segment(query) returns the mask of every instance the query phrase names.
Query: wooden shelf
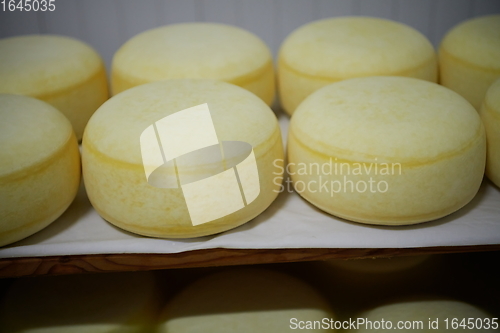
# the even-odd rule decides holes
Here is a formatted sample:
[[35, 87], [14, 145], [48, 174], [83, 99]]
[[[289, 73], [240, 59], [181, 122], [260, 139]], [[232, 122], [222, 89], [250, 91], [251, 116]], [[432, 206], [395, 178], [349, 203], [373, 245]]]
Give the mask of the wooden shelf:
[[354, 259], [434, 254], [469, 252], [500, 251], [500, 243], [491, 245], [427, 247], [417, 248], [381, 248], [375, 249], [359, 248], [323, 249], [210, 249], [190, 251], [172, 254], [103, 254], [41, 257], [17, 258], [6, 258], [0, 259], [0, 277], [4, 278], [28, 276], [72, 274], [99, 272], [110, 272], [152, 270], [179, 268], [219, 266], [244, 265], [337, 259]]

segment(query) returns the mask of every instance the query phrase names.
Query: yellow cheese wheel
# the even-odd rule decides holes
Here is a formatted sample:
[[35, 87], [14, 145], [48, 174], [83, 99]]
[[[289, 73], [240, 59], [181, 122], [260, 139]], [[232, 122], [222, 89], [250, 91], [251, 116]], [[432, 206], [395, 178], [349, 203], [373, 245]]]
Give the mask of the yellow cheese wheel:
[[65, 211], [76, 195], [80, 179], [80, 160], [77, 142], [70, 123], [58, 110], [48, 104], [30, 97], [16, 95], [0, 94], [0, 246], [8, 244], [24, 238], [42, 229], [51, 223]]
[[299, 28], [287, 37], [280, 49], [278, 65], [279, 92], [283, 108], [290, 115], [306, 97], [318, 89], [334, 82], [350, 78], [383, 75], [415, 77], [433, 82], [437, 82], [437, 58], [432, 45], [422, 34], [410, 27], [403, 24], [384, 19], [365, 17], [342, 17], [316, 21], [305, 25]]
[[439, 49], [440, 81], [441, 84], [455, 91], [465, 97], [478, 111], [488, 88], [496, 79], [500, 78], [500, 15], [491, 15], [468, 20], [454, 27], [444, 38]]
[[345, 318], [351, 317], [362, 309], [366, 309], [378, 305], [387, 300], [391, 300], [402, 295], [419, 294], [430, 287], [440, 275], [440, 269], [443, 265], [442, 257], [437, 255], [418, 255], [416, 256], [399, 256], [388, 258], [374, 258], [341, 260], [341, 259], [322, 261], [310, 264], [307, 275], [312, 277], [314, 285], [321, 289], [324, 295], [333, 300], [332, 305], [337, 314]]
[[68, 37], [49, 35], [27, 35], [29, 36], [14, 37], [0, 40], [0, 93], [19, 94], [30, 96], [44, 101], [52, 105], [62, 112], [71, 121], [77, 137], [80, 141], [86, 124], [93, 113], [108, 97], [107, 82], [104, 66], [100, 57], [92, 48], [80, 41]]
[[185, 79], [154, 82], [133, 88], [113, 97], [100, 108], [89, 121], [82, 144], [83, 172], [87, 192], [94, 207], [104, 219], [126, 230], [149, 236], [180, 238], [201, 236], [228, 230], [249, 221], [266, 209], [277, 196], [281, 179], [276, 182], [276, 165], [283, 165], [283, 151], [279, 125], [273, 112], [262, 100], [246, 90], [234, 85], [217, 80]]
[[290, 332], [293, 327], [300, 328], [306, 332], [313, 332], [330, 331], [326, 329], [307, 329], [308, 322], [321, 321], [325, 318], [335, 318], [326, 300], [314, 289], [298, 279], [278, 272], [260, 269], [237, 269], [214, 274], [201, 279], [190, 285], [171, 300], [160, 315], [158, 332], [179, 333], [232, 333], [236, 332], [243, 333], [249, 332], [272, 333]]
[[[373, 332], [377, 331], [390, 332], [419, 332], [423, 333], [452, 331], [465, 332], [490, 332], [494, 330], [491, 315], [477, 307], [457, 300], [439, 299], [434, 299], [418, 299], [402, 301], [388, 304], [380, 306], [355, 316], [362, 320], [358, 328], [348, 330], [348, 332]], [[464, 320], [465, 325], [470, 325], [467, 318], [472, 318], [472, 326], [467, 327], [459, 326], [454, 323], [460, 324]], [[488, 324], [489, 329], [485, 328]]]
[[500, 187], [500, 78], [488, 90], [480, 112], [486, 130], [487, 142], [487, 151], [486, 174], [490, 180]]
[[229, 82], [242, 87], [254, 93], [261, 98], [268, 104], [272, 103], [275, 94], [272, 56], [267, 46], [258, 37], [247, 31], [233, 26], [211, 23], [185, 23], [166, 26], [146, 31], [134, 37], [124, 44], [116, 53], [113, 59], [112, 72], [112, 92], [115, 94], [141, 84], [168, 79], [182, 79], [186, 78], [215, 79]]
[[7, 333], [112, 333], [118, 332], [131, 333], [141, 333], [152, 332], [159, 306], [158, 292], [154, 275], [150, 273], [103, 273], [99, 274], [73, 275], [66, 276], [25, 278], [16, 280], [7, 292], [0, 306], [0, 331]]
[[321, 89], [309, 96], [299, 107], [291, 120], [288, 141], [289, 170], [296, 191], [315, 206], [331, 214], [353, 221], [385, 225], [400, 225], [417, 223], [436, 219], [454, 212], [469, 202], [477, 193], [484, 173], [486, 148], [484, 128], [478, 114], [466, 100], [451, 90], [433, 83], [417, 79], [400, 77], [371, 77], [351, 79], [335, 83]]

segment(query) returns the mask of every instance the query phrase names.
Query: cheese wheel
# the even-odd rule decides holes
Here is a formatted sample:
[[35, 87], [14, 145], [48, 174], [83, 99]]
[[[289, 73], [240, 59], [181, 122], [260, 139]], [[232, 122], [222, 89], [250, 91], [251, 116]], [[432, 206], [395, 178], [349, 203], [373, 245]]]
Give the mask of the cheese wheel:
[[0, 40], [0, 93], [19, 94], [30, 96], [44, 101], [52, 105], [62, 112], [71, 121], [77, 137], [80, 141], [86, 124], [93, 113], [108, 98], [107, 82], [104, 65], [100, 57], [91, 47], [80, 41], [68, 37], [49, 35], [29, 35]]
[[[210, 275], [195, 282], [182, 291], [169, 302], [160, 315], [158, 332], [179, 333], [189, 332], [218, 333], [250, 332], [273, 333], [289, 332], [295, 326], [305, 328], [308, 322], [317, 321], [321, 322], [323, 318], [334, 318], [330, 307], [320, 294], [311, 287], [298, 279], [278, 272], [259, 269], [236, 269]], [[306, 329], [305, 332], [317, 332], [330, 330], [320, 329]]]
[[156, 282], [153, 273], [108, 273], [104, 274], [71, 275], [67, 276], [25, 278], [16, 280], [7, 292], [0, 307], [0, 332], [32, 333], [105, 333], [110, 332], [143, 333], [152, 331], [158, 311], [158, 304]]
[[308, 275], [314, 277], [314, 285], [321, 289], [324, 295], [336, 301], [332, 305], [338, 315], [346, 318], [351, 317], [362, 309], [366, 309], [378, 305], [386, 300], [391, 300], [402, 295], [419, 294], [424, 290], [429, 289], [438, 277], [443, 264], [442, 256], [418, 255], [416, 256], [403, 256], [388, 258], [374, 258], [341, 260], [339, 259], [316, 262], [311, 264]]
[[148, 236], [180, 238], [201, 236], [221, 232], [238, 226], [254, 218], [267, 208], [278, 194], [282, 174], [276, 172], [276, 165], [283, 166], [283, 151], [280, 130], [276, 117], [269, 107], [260, 99], [246, 90], [231, 84], [213, 80], [185, 79], [154, 82], [133, 88], [113, 97], [100, 108], [89, 121], [82, 144], [83, 172], [87, 192], [93, 206], [104, 219], [126, 230]]
[[[492, 318], [487, 312], [475, 306], [457, 300], [437, 299], [414, 299], [383, 305], [360, 314], [356, 317], [363, 320], [357, 329], [348, 330], [348, 332], [373, 332], [377, 331], [404, 332], [432, 332], [441, 331], [484, 332], [492, 332]], [[466, 326], [468, 318], [473, 318], [474, 327], [465, 328], [459, 325], [451, 324], [456, 322], [459, 324], [465, 319]], [[489, 329], [485, 328], [488, 324]], [[480, 320], [481, 326], [478, 325]]]
[[437, 58], [432, 45], [422, 34], [410, 27], [400, 23], [384, 19], [364, 17], [342, 17], [316, 21], [300, 27], [287, 37], [280, 49], [278, 64], [279, 94], [284, 110], [291, 115], [301, 102], [313, 92], [331, 83], [350, 78], [383, 75], [415, 77], [433, 82], [437, 82]]
[[394, 225], [412, 224], [436, 219], [454, 212], [469, 202], [476, 195], [482, 180], [485, 164], [485, 131], [478, 114], [466, 100], [451, 90], [433, 83], [411, 78], [395, 77], [371, 77], [346, 80], [332, 84], [310, 95], [299, 107], [291, 120], [288, 141], [288, 156], [290, 173], [296, 191], [307, 200], [324, 211], [349, 220], [371, 224]]
[[500, 187], [500, 78], [491, 86], [487, 92], [486, 97], [482, 106], [480, 113], [482, 119], [486, 130], [487, 142], [487, 150], [486, 173], [489, 179], [499, 187]]
[[30, 97], [16, 95], [0, 94], [0, 246], [20, 240], [44, 228], [58, 218], [67, 208], [76, 196], [80, 178], [80, 161], [78, 145], [70, 123], [58, 110], [48, 104]]
[[445, 86], [455, 91], [465, 97], [478, 111], [488, 88], [496, 79], [500, 78], [500, 15], [491, 15], [468, 20], [454, 27], [444, 38], [441, 43], [439, 50], [440, 78], [440, 83]]
[[215, 79], [229, 82], [242, 87], [252, 92], [269, 104], [273, 101], [275, 92], [274, 83], [274, 73], [271, 53], [267, 46], [258, 37], [247, 31], [233, 26], [211, 23], [186, 23], [166, 26], [146, 31], [134, 37], [124, 44], [116, 53], [113, 59], [112, 72], [112, 92], [115, 94], [141, 84], [168, 79], [182, 79], [186, 78]]

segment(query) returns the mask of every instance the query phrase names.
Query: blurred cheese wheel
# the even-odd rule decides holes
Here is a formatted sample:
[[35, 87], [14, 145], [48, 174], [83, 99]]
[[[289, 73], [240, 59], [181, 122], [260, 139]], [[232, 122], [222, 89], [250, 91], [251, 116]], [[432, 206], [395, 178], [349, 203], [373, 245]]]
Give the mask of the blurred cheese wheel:
[[112, 92], [115, 94], [138, 85], [159, 80], [193, 78], [222, 80], [242, 87], [254, 93], [268, 104], [272, 103], [275, 91], [274, 84], [274, 74], [271, 54], [267, 46], [258, 37], [247, 31], [233, 26], [211, 23], [186, 23], [166, 26], [146, 31], [134, 37], [124, 44], [116, 53], [113, 59], [112, 72]]
[[[249, 332], [272, 333], [289, 332], [292, 326], [307, 325], [305, 321], [320, 321], [324, 318], [334, 318], [329, 306], [320, 294], [308, 285], [293, 277], [277, 272], [259, 269], [237, 269], [215, 274], [201, 279], [190, 285], [171, 300], [164, 309], [160, 316], [158, 332], [179, 333], [189, 332], [194, 333], [242, 333]], [[329, 331], [325, 329], [301, 329], [307, 332]], [[293, 319], [297, 320], [296, 324]]]
[[410, 27], [400, 23], [384, 19], [364, 17], [344, 17], [327, 19], [313, 22], [301, 27], [288, 36], [281, 47], [278, 63], [279, 89], [281, 102], [286, 112], [292, 114], [300, 103], [309, 95], [320, 88], [337, 81], [357, 77], [385, 75], [414, 77], [434, 82], [437, 82], [437, 58], [432, 45], [422, 34]]
[[277, 196], [281, 179], [275, 180], [280, 175], [276, 165], [283, 165], [283, 152], [280, 129], [275, 115], [263, 101], [248, 91], [234, 85], [220, 81], [186, 79], [155, 82], [133, 88], [113, 97], [100, 108], [89, 121], [82, 144], [83, 171], [86, 189], [93, 206], [104, 219], [126, 230], [149, 236], [178, 238], [195, 237], [221, 232], [238, 226], [254, 218], [267, 208]]
[[158, 312], [158, 293], [154, 276], [150, 273], [100, 273], [96, 274], [74, 275], [49, 277], [23, 278], [16, 280], [7, 292], [1, 304], [0, 319], [0, 332], [33, 333], [98, 333], [117, 332], [136, 333], [151, 332]]
[[0, 94], [0, 246], [8, 244], [24, 238], [44, 228], [60, 216], [75, 198], [80, 180], [80, 160], [77, 142], [70, 123], [58, 110], [48, 104], [30, 97], [16, 95]]
[[468, 20], [454, 27], [443, 39], [439, 49], [440, 79], [441, 84], [455, 91], [465, 97], [478, 111], [488, 88], [496, 79], [500, 78], [500, 15], [491, 15]]
[[486, 130], [487, 142], [487, 151], [486, 174], [490, 180], [500, 187], [500, 78], [488, 90], [480, 112]]
[[68, 37], [49, 35], [30, 35], [0, 40], [0, 93], [19, 94], [30, 96], [44, 101], [52, 105], [62, 112], [70, 121], [79, 140], [81, 139], [86, 123], [93, 113], [108, 98], [107, 81], [104, 66], [100, 57], [91, 47], [80, 41]]
[[[493, 332], [491, 316], [486, 312], [472, 305], [460, 301], [452, 300], [424, 300], [410, 300], [384, 305], [378, 307], [355, 316], [365, 322], [356, 329], [347, 330], [350, 332], [374, 332], [378, 331], [391, 332], [436, 332], [451, 331], [474, 332]], [[459, 324], [464, 318], [466, 326], [468, 318], [473, 318], [474, 327], [468, 329], [458, 326], [452, 329], [452, 321], [457, 321]], [[446, 324], [445, 319], [448, 319], [448, 329], [446, 329]], [[481, 322], [481, 326], [476, 326], [476, 322]], [[489, 322], [489, 329], [484, 328]], [[436, 328], [435, 324], [436, 318], [438, 320]], [[386, 324], [381, 324], [383, 319]]]
[[314, 276], [314, 283], [330, 298], [336, 300], [332, 305], [339, 316], [354, 318], [353, 314], [359, 312], [359, 310], [377, 306], [382, 302], [393, 299], [402, 295], [419, 294], [431, 287], [439, 275], [443, 262], [442, 257], [437, 255], [418, 255], [414, 256], [404, 256], [388, 258], [376, 258], [320, 261], [312, 265], [309, 275]]
[[288, 140], [289, 167], [295, 190], [308, 201], [328, 213], [350, 220], [365, 223], [387, 225], [401, 225], [417, 223], [436, 219], [454, 212], [469, 202], [477, 193], [484, 173], [486, 145], [484, 128], [476, 111], [466, 100], [451, 90], [433, 83], [411, 78], [395, 77], [372, 77], [346, 80], [332, 84], [312, 94], [299, 106], [291, 121]]

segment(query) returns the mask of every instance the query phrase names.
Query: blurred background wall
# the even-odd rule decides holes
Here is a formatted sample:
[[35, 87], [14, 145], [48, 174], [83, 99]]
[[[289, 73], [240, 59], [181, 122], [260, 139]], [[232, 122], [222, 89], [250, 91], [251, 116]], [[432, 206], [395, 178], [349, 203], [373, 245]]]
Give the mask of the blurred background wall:
[[197, 21], [218, 22], [235, 25], [247, 29], [262, 38], [270, 47], [274, 54], [278, 52], [279, 46], [286, 36], [299, 26], [314, 20], [330, 17], [352, 15], [364, 15], [392, 19], [410, 25], [425, 34], [436, 47], [445, 33], [455, 24], [472, 17], [500, 13], [500, 0], [55, 0], [56, 10], [52, 12], [0, 12], [0, 38], [18, 35], [44, 33], [67, 35], [83, 40], [97, 49], [104, 58], [109, 70], [113, 53], [129, 38], [145, 30], [168, 24]]

